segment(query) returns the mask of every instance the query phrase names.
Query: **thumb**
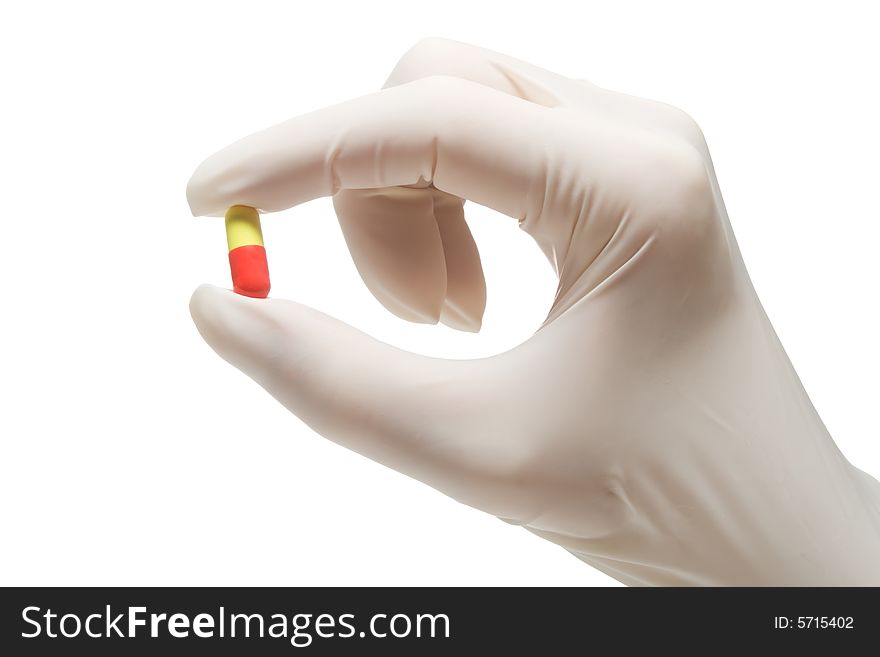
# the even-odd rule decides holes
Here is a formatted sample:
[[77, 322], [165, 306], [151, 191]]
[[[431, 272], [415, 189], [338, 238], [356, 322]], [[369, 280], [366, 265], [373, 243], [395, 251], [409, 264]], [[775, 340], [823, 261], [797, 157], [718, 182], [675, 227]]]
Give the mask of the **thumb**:
[[202, 337], [223, 358], [256, 381], [309, 426], [327, 438], [397, 470], [421, 480], [466, 503], [482, 508], [480, 490], [498, 459], [490, 442], [477, 439], [497, 410], [484, 396], [487, 360], [462, 361], [431, 358], [406, 352], [381, 342], [329, 316], [295, 302], [276, 299], [251, 299], [214, 286], [204, 285], [195, 290], [190, 303], [191, 314]]

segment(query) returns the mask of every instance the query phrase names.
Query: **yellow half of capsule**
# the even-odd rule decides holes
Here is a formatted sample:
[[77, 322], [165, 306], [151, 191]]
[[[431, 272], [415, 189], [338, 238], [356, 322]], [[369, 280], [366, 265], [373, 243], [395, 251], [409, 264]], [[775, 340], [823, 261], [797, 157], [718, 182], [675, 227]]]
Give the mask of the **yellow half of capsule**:
[[246, 206], [237, 205], [229, 208], [225, 215], [225, 221], [228, 247], [229, 251], [242, 246], [253, 245], [264, 246], [259, 215], [256, 209]]

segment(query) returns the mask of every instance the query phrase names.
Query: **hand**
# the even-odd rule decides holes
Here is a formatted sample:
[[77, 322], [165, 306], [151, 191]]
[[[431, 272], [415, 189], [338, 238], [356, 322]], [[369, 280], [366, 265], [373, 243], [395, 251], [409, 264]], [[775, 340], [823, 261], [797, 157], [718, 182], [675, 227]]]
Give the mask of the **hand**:
[[560, 284], [547, 321], [531, 339], [507, 353], [470, 362], [433, 359], [398, 350], [310, 308], [286, 300], [256, 300], [204, 285], [192, 295], [191, 312], [201, 334], [220, 356], [242, 370], [325, 437], [419, 479], [451, 496], [550, 539], [619, 581], [635, 585], [880, 585], [880, 484], [843, 458], [814, 410], [757, 299], [736, 245], [701, 131], [686, 114], [669, 106], [608, 91], [475, 47], [437, 39], [422, 42], [405, 54], [381, 92], [299, 117], [239, 141], [206, 160], [193, 175], [186, 192], [194, 215], [221, 215], [234, 203], [274, 212], [331, 194], [352, 255], [366, 284], [388, 309], [406, 319], [478, 331], [485, 303], [485, 285], [476, 247], [462, 215], [466, 198], [517, 219], [555, 266]]

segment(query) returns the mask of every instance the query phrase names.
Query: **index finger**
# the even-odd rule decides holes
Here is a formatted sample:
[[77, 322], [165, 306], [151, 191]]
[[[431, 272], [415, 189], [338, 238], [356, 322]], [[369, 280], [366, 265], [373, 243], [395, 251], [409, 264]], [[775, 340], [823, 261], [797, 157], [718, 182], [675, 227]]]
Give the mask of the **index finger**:
[[189, 181], [186, 194], [193, 214], [220, 216], [232, 205], [246, 205], [271, 213], [344, 189], [376, 188], [430, 182], [443, 191], [474, 201], [521, 220], [543, 209], [546, 193], [544, 166], [553, 163], [554, 146], [566, 142], [563, 113], [471, 82], [451, 77], [434, 75], [289, 120], [238, 141], [202, 162]]

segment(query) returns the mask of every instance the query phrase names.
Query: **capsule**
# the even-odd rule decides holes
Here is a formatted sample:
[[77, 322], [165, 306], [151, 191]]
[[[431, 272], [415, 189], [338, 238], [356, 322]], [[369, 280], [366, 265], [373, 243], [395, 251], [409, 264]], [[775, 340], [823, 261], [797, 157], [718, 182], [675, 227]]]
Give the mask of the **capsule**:
[[262, 234], [259, 215], [256, 209], [246, 206], [237, 205], [229, 208], [225, 216], [230, 268], [234, 292], [245, 296], [257, 298], [267, 298], [270, 288], [270, 283], [267, 260]]

